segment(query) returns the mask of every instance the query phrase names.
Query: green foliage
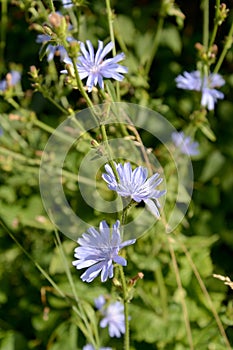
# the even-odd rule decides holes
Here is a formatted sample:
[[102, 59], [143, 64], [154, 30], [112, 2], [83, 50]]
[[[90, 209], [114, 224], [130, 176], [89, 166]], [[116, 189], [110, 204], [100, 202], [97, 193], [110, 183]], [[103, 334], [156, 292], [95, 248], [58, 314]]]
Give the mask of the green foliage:
[[[157, 2], [141, 1], [112, 1], [113, 10], [109, 14], [103, 1], [74, 1], [76, 6], [65, 10], [60, 1], [21, 0], [13, 1], [1, 1], [0, 81], [14, 67], [22, 71], [22, 81], [17, 85], [0, 92], [0, 128], [3, 132], [0, 139], [0, 350], [81, 350], [86, 343], [123, 349], [122, 339], [109, 338], [107, 330], [98, 327], [101, 316], [94, 306], [94, 299], [103, 294], [107, 300], [118, 300], [123, 297], [117, 269], [114, 280], [101, 284], [98, 278], [90, 284], [80, 281], [81, 272], [72, 267], [73, 251], [77, 244], [63, 235], [59, 240], [54, 226], [44, 208], [39, 189], [39, 171], [42, 153], [51, 134], [67, 118], [87, 107], [87, 102], [74, 77], [75, 84], [59, 71], [65, 68], [56, 54], [52, 62], [47, 62], [46, 50], [50, 41], [41, 47], [35, 43], [37, 33], [52, 30], [60, 45], [68, 33], [69, 26], [63, 25], [65, 33], [53, 28], [49, 15], [54, 5], [72, 25], [70, 32], [79, 41], [91, 40], [96, 48], [97, 40], [102, 40], [106, 43], [115, 38], [117, 54], [121, 49], [126, 56], [123, 64], [128, 67], [128, 73], [122, 83], [106, 79], [104, 91], [94, 89], [88, 96], [95, 104], [121, 100], [147, 107], [160, 113], [178, 129], [185, 130], [199, 142], [200, 154], [193, 159], [194, 189], [192, 200], [185, 217], [175, 231], [169, 234], [165, 232], [164, 217], [133, 245], [126, 250], [128, 264], [125, 271], [128, 284], [131, 337], [131, 349], [176, 350], [196, 349], [201, 350], [229, 350], [233, 343], [233, 304], [231, 288], [213, 277], [213, 272], [232, 277], [233, 255], [232, 220], [233, 156], [232, 47], [226, 54], [220, 70], [227, 82], [223, 88], [224, 100], [218, 102], [214, 111], [209, 112], [200, 107], [200, 93], [176, 89], [174, 79], [180, 72], [194, 70], [199, 66], [213, 70], [224, 51], [224, 37], [231, 31], [232, 10], [214, 40], [220, 51], [214, 56], [212, 47], [195, 50], [194, 45], [202, 40], [202, 28], [198, 24], [203, 15], [197, 3], [179, 2], [180, 8], [171, 0]], [[98, 225], [100, 220], [115, 221], [117, 214], [106, 214], [94, 209], [98, 203], [98, 196], [93, 196], [91, 208], [84, 200], [80, 192], [77, 174], [85, 156], [91, 149], [96, 160], [104, 151], [100, 130], [94, 128], [70, 148], [63, 165], [63, 187], [65, 195], [73, 211], [92, 225]], [[163, 167], [167, 191], [164, 212], [167, 216], [176, 200], [177, 179], [172, 155], [150, 135], [138, 130], [143, 142]], [[108, 129], [110, 139], [125, 137], [138, 147], [139, 140], [131, 129], [125, 130], [115, 125]], [[113, 196], [97, 175], [98, 192], [105, 200], [112, 200]], [[182, 185], [178, 198], [181, 204], [188, 204], [191, 196]], [[52, 159], [48, 163], [48, 173], [51, 177], [59, 159]], [[134, 219], [141, 208], [133, 208], [128, 219]], [[187, 336], [187, 323], [191, 330], [193, 349]], [[144, 278], [132, 283], [139, 272], [144, 273]], [[61, 138], [68, 140], [73, 130], [68, 130]], [[175, 219], [183, 215], [182, 210], [176, 208]], [[211, 1], [209, 5], [210, 14], [216, 12]], [[77, 236], [81, 234], [79, 227], [74, 227]], [[182, 172], [186, 174], [186, 164], [183, 163]], [[119, 158], [126, 153], [119, 149]], [[113, 32], [108, 31], [111, 22]], [[226, 343], [225, 331], [230, 344]]]

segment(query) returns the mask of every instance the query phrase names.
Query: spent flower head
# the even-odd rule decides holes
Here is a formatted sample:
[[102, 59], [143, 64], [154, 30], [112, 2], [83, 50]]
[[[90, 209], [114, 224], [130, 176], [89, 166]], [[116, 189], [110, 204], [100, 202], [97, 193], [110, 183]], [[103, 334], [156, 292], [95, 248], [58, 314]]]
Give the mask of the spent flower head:
[[[86, 85], [88, 88], [88, 92], [92, 92], [93, 86], [99, 85], [102, 90], [104, 86], [103, 78], [110, 78], [114, 79], [118, 81], [122, 81], [124, 77], [122, 74], [127, 73], [128, 71], [127, 67], [119, 65], [118, 62], [124, 59], [125, 57], [124, 53], [120, 53], [112, 58], [105, 59], [105, 57], [112, 49], [114, 45], [111, 41], [104, 48], [103, 42], [98, 40], [98, 48], [95, 54], [94, 49], [92, 43], [88, 40], [86, 41], [87, 49], [83, 42], [80, 42], [80, 50], [82, 54], [77, 58], [77, 67], [79, 75], [81, 80], [87, 78]], [[72, 64], [71, 59], [67, 57], [63, 60], [67, 64]], [[66, 70], [62, 70], [61, 72], [66, 74], [69, 72]]]
[[122, 248], [135, 243], [136, 239], [128, 240], [122, 243], [120, 232], [120, 223], [118, 219], [113, 226], [111, 233], [109, 227], [105, 221], [101, 221], [99, 225], [99, 232], [93, 227], [90, 228], [77, 241], [79, 243], [79, 247], [75, 248], [75, 252], [74, 257], [78, 260], [74, 260], [72, 264], [78, 269], [88, 268], [81, 276], [82, 281], [92, 282], [101, 272], [101, 281], [104, 282], [109, 278], [113, 278], [113, 269], [114, 271], [113, 262], [123, 266], [127, 266], [127, 261], [123, 257], [119, 256], [119, 252]]
[[225, 82], [221, 75], [213, 73], [202, 77], [200, 71], [194, 71], [190, 73], [188, 72], [184, 72], [183, 75], [178, 75], [175, 80], [178, 88], [196, 91], [200, 91], [202, 95], [201, 100], [201, 105], [209, 110], [213, 110], [214, 106], [218, 99], [224, 99], [224, 94], [216, 89], [214, 89], [223, 86]]
[[120, 162], [118, 164], [114, 162], [116, 170], [118, 174], [119, 178], [119, 183], [110, 165], [106, 164], [105, 167], [106, 173], [103, 174], [102, 177], [108, 184], [109, 189], [115, 191], [122, 197], [126, 197], [130, 198], [136, 202], [140, 202], [143, 201], [152, 214], [158, 217], [160, 216], [158, 208], [160, 208], [160, 204], [158, 199], [165, 194], [166, 190], [160, 191], [155, 188], [164, 180], [160, 178], [158, 173], [156, 173], [149, 178], [148, 177], [148, 171], [146, 167], [140, 166], [132, 170], [131, 164], [127, 161], [123, 166]]
[[179, 150], [181, 153], [186, 154], [191, 156], [194, 155], [198, 155], [199, 153], [199, 148], [198, 150], [199, 144], [198, 142], [194, 142], [189, 136], [185, 136], [184, 132], [180, 131], [182, 132], [173, 132], [171, 136], [172, 140], [175, 145]]
[[123, 304], [119, 301], [105, 305], [106, 301], [102, 295], [96, 299], [95, 300], [95, 305], [100, 312], [103, 316], [102, 320], [100, 322], [100, 328], [104, 328], [108, 326], [108, 330], [110, 337], [117, 337], [117, 338], [121, 337], [121, 335], [125, 333], [125, 325], [124, 308]]

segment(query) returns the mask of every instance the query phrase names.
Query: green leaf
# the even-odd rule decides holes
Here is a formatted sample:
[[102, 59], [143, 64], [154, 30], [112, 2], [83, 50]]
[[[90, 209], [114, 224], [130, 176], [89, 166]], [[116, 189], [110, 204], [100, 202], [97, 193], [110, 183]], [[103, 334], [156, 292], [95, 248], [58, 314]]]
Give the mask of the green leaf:
[[219, 172], [223, 166], [223, 165], [225, 162], [225, 157], [221, 154], [219, 150], [215, 150], [208, 158], [205, 164], [201, 175], [200, 178], [201, 181], [205, 182], [209, 180]]
[[133, 44], [135, 40], [135, 29], [133, 21], [128, 17], [123, 15], [119, 15], [114, 22], [114, 24], [115, 34], [118, 40], [120, 39], [121, 40], [127, 45], [133, 45]]
[[24, 337], [18, 332], [12, 331], [8, 331], [1, 344], [1, 350], [27, 350], [28, 348], [27, 343]]
[[204, 123], [200, 123], [198, 126], [203, 133], [210, 141], [214, 142], [216, 141], [216, 137], [214, 133], [211, 129], [209, 125], [210, 124]]
[[149, 59], [152, 45], [153, 43], [153, 34], [148, 32], [144, 34], [140, 35], [139, 33], [137, 37], [137, 41], [135, 44], [135, 49], [141, 65], [144, 66], [148, 59]]
[[117, 98], [115, 88], [113, 84], [110, 80], [106, 80], [105, 84], [106, 84], [107, 91], [110, 96], [112, 100], [113, 101], [117, 101]]
[[[53, 275], [60, 273], [64, 273], [65, 269], [64, 264], [63, 266], [61, 254], [59, 248], [56, 247], [54, 250], [54, 255], [53, 253], [49, 268], [49, 272], [52, 276]], [[62, 243], [63, 249], [66, 254], [71, 256], [71, 254], [74, 248], [74, 242], [72, 241], [66, 241]]]
[[170, 27], [163, 29], [160, 40], [160, 45], [165, 46], [166, 46], [173, 51], [172, 52], [176, 55], [180, 55], [182, 48], [182, 43], [179, 32], [175, 26], [170, 26]]

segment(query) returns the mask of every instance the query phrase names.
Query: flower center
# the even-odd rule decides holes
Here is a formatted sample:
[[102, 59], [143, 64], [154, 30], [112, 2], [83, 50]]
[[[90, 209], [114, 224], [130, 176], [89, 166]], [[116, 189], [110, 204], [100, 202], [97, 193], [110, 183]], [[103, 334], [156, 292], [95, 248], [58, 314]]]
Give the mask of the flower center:
[[99, 66], [97, 65], [93, 65], [91, 69], [89, 70], [93, 73], [98, 73], [99, 69]]

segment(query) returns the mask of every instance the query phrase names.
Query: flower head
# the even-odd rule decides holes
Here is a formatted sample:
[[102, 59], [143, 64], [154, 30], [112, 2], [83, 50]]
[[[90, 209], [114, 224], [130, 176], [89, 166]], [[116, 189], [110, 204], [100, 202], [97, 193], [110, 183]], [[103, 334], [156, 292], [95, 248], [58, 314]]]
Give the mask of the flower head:
[[173, 132], [171, 136], [172, 140], [177, 148], [179, 149], [181, 153], [185, 154], [190, 155], [190, 156], [199, 154], [199, 148], [198, 150], [199, 143], [197, 142], [192, 141], [191, 137], [185, 136], [183, 132]]
[[73, 5], [72, 0], [62, 0], [63, 7], [66, 8], [71, 8]]
[[[95, 350], [95, 348], [90, 344], [88, 344], [84, 346], [83, 349], [84, 350]], [[99, 348], [99, 350], [112, 350], [112, 348], [106, 347], [108, 348], [104, 347], [100, 347], [102, 348]]]
[[14, 86], [20, 81], [21, 77], [21, 73], [18, 71], [13, 70], [6, 74], [6, 79], [0, 81], [0, 89], [1, 91], [5, 91], [8, 87], [13, 86]]
[[[60, 61], [63, 62], [63, 61], [68, 55], [66, 49], [61, 45], [56, 45], [48, 44], [47, 49], [46, 47], [47, 61], [49, 62], [53, 60], [55, 55], [59, 54], [60, 58]], [[37, 37], [36, 42], [39, 43], [45, 44], [51, 40], [51, 36], [46, 34], [39, 34]], [[76, 40], [68, 36], [66, 40], [69, 42]]]
[[110, 231], [109, 227], [105, 221], [101, 221], [99, 227], [99, 232], [93, 226], [77, 240], [80, 246], [75, 249], [75, 253], [74, 255], [78, 260], [73, 261], [73, 265], [78, 269], [89, 267], [81, 276], [82, 281], [90, 282], [101, 273], [101, 281], [104, 282], [109, 278], [113, 278], [113, 262], [125, 266], [127, 265], [127, 261], [122, 257], [118, 255], [120, 250], [126, 246], [134, 244], [136, 240], [134, 239], [123, 242], [121, 241], [120, 230], [120, 222], [117, 220], [112, 229], [112, 234]]
[[105, 167], [106, 172], [102, 176], [103, 178], [108, 184], [109, 189], [115, 191], [122, 197], [128, 197], [139, 203], [139, 202], [143, 201], [148, 208], [156, 217], [160, 216], [158, 208], [160, 208], [160, 204], [158, 200], [167, 191], [160, 191], [155, 189], [164, 179], [160, 178], [158, 173], [156, 173], [147, 180], [148, 172], [147, 168], [140, 166], [133, 170], [132, 169], [131, 164], [128, 162], [123, 165], [119, 163], [118, 164], [114, 163], [117, 172], [119, 177], [119, 184], [111, 167], [107, 164]]
[[[102, 90], [104, 86], [103, 78], [111, 78], [120, 81], [122, 81], [124, 77], [121, 73], [127, 73], [128, 71], [127, 67], [119, 65], [118, 62], [124, 59], [125, 55], [121, 53], [112, 58], [105, 59], [105, 57], [112, 49], [114, 45], [111, 41], [104, 47], [102, 41], [98, 41], [98, 48], [96, 53], [94, 53], [94, 49], [91, 42], [88, 39], [86, 42], [87, 50], [84, 43], [80, 42], [80, 50], [82, 54], [78, 57], [77, 62], [77, 67], [79, 74], [81, 80], [87, 78], [86, 84], [88, 88], [88, 92], [92, 92], [93, 86], [99, 85]], [[72, 63], [69, 57], [63, 61], [68, 64]], [[67, 73], [67, 70], [63, 70], [62, 73]]]
[[100, 327], [102, 328], [109, 327], [108, 329], [110, 337], [120, 337], [122, 336], [120, 335], [125, 333], [125, 325], [124, 308], [123, 304], [119, 301], [117, 301], [108, 305], [105, 305], [105, 300], [102, 294], [99, 298], [95, 299], [95, 304], [97, 308], [101, 313], [104, 317], [103, 318], [100, 322]]
[[214, 110], [214, 105], [218, 99], [224, 99], [224, 94], [214, 88], [224, 86], [225, 82], [221, 75], [213, 73], [208, 76], [202, 77], [200, 71], [194, 71], [190, 73], [185, 72], [181, 75], [177, 76], [175, 80], [178, 88], [189, 90], [199, 91], [202, 93], [201, 104], [204, 108], [205, 107], [210, 110]]

